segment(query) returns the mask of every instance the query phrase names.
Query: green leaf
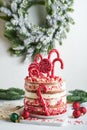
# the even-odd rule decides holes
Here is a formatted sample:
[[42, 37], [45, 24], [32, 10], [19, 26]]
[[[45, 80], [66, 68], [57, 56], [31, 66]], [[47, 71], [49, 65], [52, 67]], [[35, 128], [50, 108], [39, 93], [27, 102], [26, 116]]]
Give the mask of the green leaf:
[[25, 93], [23, 89], [17, 88], [16, 88], [13, 87], [8, 89], [6, 90], [11, 92], [12, 91], [19, 93], [20, 95], [24, 95]]
[[73, 12], [75, 10], [72, 8], [68, 8], [67, 11], [69, 12]]
[[34, 59], [34, 56], [40, 53], [41, 51], [41, 49], [37, 49], [35, 48], [32, 55], [32, 59]]
[[79, 101], [81, 100], [81, 97], [79, 96], [74, 96], [76, 95], [72, 96], [74, 95], [69, 95], [68, 94], [67, 99], [69, 102], [72, 101], [70, 102]]
[[16, 31], [14, 30], [9, 30], [5, 29], [4, 32], [4, 36], [8, 38], [10, 40], [12, 40], [15, 36], [16, 38]]
[[13, 47], [19, 46], [24, 44], [22, 40], [21, 41], [17, 35], [17, 34], [16, 30], [9, 30], [5, 29], [4, 34], [4, 36], [8, 38], [13, 44]]
[[58, 26], [60, 27], [62, 24], [62, 22], [61, 21], [57, 21]]
[[87, 102], [87, 92], [83, 90], [77, 89], [69, 91], [70, 95], [67, 95], [67, 100], [72, 102], [77, 101], [81, 102], [79, 103], [86, 102]]
[[25, 54], [25, 51], [23, 50], [14, 50], [13, 48], [9, 48], [10, 53], [17, 56], [20, 56]]
[[0, 7], [3, 6], [3, 0], [0, 0]]
[[16, 100], [22, 98], [23, 98], [24, 94], [25, 94], [24, 90], [17, 88], [10, 88], [8, 89], [0, 89], [0, 99], [3, 100]]
[[62, 41], [59, 41], [59, 44], [62, 45]]
[[54, 1], [56, 0], [51, 0], [52, 3], [56, 2]]
[[[27, 57], [29, 53], [30, 55], [29, 48], [32, 49], [32, 55], [33, 56], [34, 56], [39, 53], [44, 52], [47, 54], [50, 50], [54, 48], [53, 44], [55, 42], [51, 43], [53, 38], [56, 38], [57, 32], [59, 33], [58, 40], [58, 42], [61, 46], [62, 44], [61, 40], [62, 41], [66, 36], [66, 32], [67, 33], [69, 28], [67, 27], [71, 24], [74, 24], [74, 22], [72, 18], [68, 15], [68, 13], [73, 11], [72, 6], [72, 4], [74, 0], [69, 0], [71, 1], [65, 0], [60, 0], [60, 8], [58, 4], [58, 6], [55, 11], [54, 12], [54, 7], [56, 3], [57, 5], [57, 0], [30, 0], [32, 1], [26, 0], [20, 1], [22, 2], [17, 3], [17, 7], [18, 7], [15, 13], [13, 12], [12, 12], [12, 16], [17, 15], [19, 18], [19, 9], [20, 11], [20, 12], [23, 16], [25, 19], [25, 15], [28, 16], [30, 16], [25, 14], [27, 13], [28, 15], [29, 11], [29, 8], [32, 6], [41, 5], [45, 6], [46, 12], [47, 13], [45, 21], [43, 26], [39, 26], [35, 25], [37, 27], [36, 31], [37, 30], [42, 33], [43, 33], [44, 36], [49, 37], [50, 43], [48, 41], [46, 45], [47, 46], [43, 45], [43, 41], [41, 44], [40, 42], [40, 47], [38, 43], [40, 41], [38, 39], [37, 43], [32, 43], [32, 42], [25, 46], [23, 41], [30, 37], [26, 36], [26, 34], [24, 30], [24, 34], [21, 34], [18, 29], [19, 29], [19, 23], [17, 26], [13, 25], [11, 20], [10, 17], [6, 16], [0, 16], [0, 18], [9, 22], [6, 22], [5, 27], [4, 36], [8, 38], [11, 44], [11, 48], [9, 49], [11, 53], [16, 55], [19, 56], [21, 55]], [[11, 6], [12, 0], [6, 1], [0, 0], [0, 5], [1, 7], [4, 2], [4, 4], [3, 6], [12, 11], [11, 9]], [[25, 27], [29, 32], [32, 37], [33, 35], [32, 26], [29, 27], [29, 29], [27, 25]], [[57, 23], [57, 24], [56, 28], [50, 24], [50, 22], [48, 20], [49, 18], [54, 21], [51, 23]], [[60, 20], [58, 21], [55, 16], [55, 12], [56, 10], [56, 13], [60, 19], [63, 17], [65, 17], [64, 21]], [[46, 30], [50, 29], [51, 27], [53, 30], [49, 35], [45, 32], [49, 32]], [[62, 7], [66, 5], [68, 7], [63, 9], [65, 10], [62, 10]], [[61, 26], [64, 30], [64, 32], [61, 31]], [[36, 32], [36, 34], [34, 33], [36, 40], [37, 34]], [[49, 36], [52, 34], [52, 38]], [[36, 41], [35, 38], [34, 41]], [[35, 28], [34, 25], [33, 27]], [[22, 3], [22, 7], [21, 5]], [[36, 45], [38, 44], [38, 46]], [[33, 49], [31, 48], [35, 48]], [[14, 20], [14, 17], [13, 18]], [[52, 19], [53, 18], [55, 19]], [[40, 36], [40, 33], [39, 34]]]
[[[29, 1], [29, 3], [25, 4], [22, 11], [23, 11], [23, 14], [25, 14], [28, 8], [32, 7], [30, 6], [39, 5], [45, 5], [45, 1], [39, 1], [33, 0], [35, 1]], [[28, 1], [27, 0], [27, 2], [28, 2]]]
[[11, 17], [7, 16], [0, 16], [0, 19], [7, 21], [10, 21]]
[[48, 53], [50, 53], [48, 52], [54, 48], [54, 46], [52, 42], [48, 44], [50, 45], [49, 46], [47, 52]]

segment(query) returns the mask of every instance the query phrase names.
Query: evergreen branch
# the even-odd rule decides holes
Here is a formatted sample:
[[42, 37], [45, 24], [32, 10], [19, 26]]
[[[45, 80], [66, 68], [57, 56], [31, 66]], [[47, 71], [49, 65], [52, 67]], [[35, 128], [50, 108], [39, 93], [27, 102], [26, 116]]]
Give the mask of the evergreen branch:
[[10, 88], [6, 89], [0, 89], [0, 99], [3, 100], [15, 100], [23, 98], [24, 94], [25, 94], [24, 90], [17, 88]]
[[69, 91], [70, 94], [67, 95], [67, 101], [70, 102], [79, 101], [80, 103], [87, 102], [87, 92], [83, 90], [76, 89], [74, 90]]
[[9, 48], [9, 50], [12, 55], [21, 56], [25, 57], [27, 54], [26, 52], [28, 51], [24, 48], [23, 50], [14, 50], [13, 48]]
[[[69, 30], [70, 28], [70, 24], [74, 24], [74, 22], [72, 18], [70, 17], [69, 12], [73, 12], [72, 5], [74, 1], [74, 0], [67, 1], [65, 0], [64, 1], [60, 0], [59, 1], [59, 2], [56, 0], [44, 0], [46, 1], [38, 0], [23, 0], [19, 1], [13, 0], [15, 1], [10, 0], [10, 2], [6, 2], [3, 6], [2, 3], [3, 3], [2, 0], [0, 0], [0, 5], [1, 7], [4, 6], [1, 10], [6, 15], [12, 16], [12, 18], [7, 16], [0, 16], [0, 18], [6, 21], [5, 27], [4, 36], [8, 38], [11, 43], [10, 52], [18, 56], [22, 55], [24, 58], [24, 56], [27, 57], [32, 55], [34, 57], [36, 54], [45, 52], [46, 53], [47, 53], [52, 49], [54, 48], [54, 39], [57, 39], [59, 44], [62, 44], [62, 41], [65, 37], [66, 39], [66, 34]], [[28, 12], [29, 14], [29, 8], [35, 5], [44, 5], [46, 10], [47, 15], [46, 16], [45, 21], [43, 26], [35, 25], [34, 25], [28, 21], [29, 17]], [[63, 17], [64, 19], [64, 20], [62, 19]], [[66, 4], [66, 9], [65, 7]], [[53, 8], [54, 7], [56, 8]]]
[[0, 16], [0, 19], [7, 21], [10, 21], [11, 17], [7, 16]]
[[45, 1], [41, 1], [41, 0], [38, 1], [34, 0], [36, 1], [32, 1], [28, 2], [30, 3], [30, 6], [37, 5], [45, 5]]
[[0, 0], [0, 7], [4, 6], [3, 5], [3, 0]]
[[26, 3], [28, 4], [24, 7], [23, 8], [25, 11], [26, 13], [26, 10], [32, 6], [37, 5], [45, 5], [45, 2], [43, 1], [38, 1], [34, 0], [36, 1], [29, 1], [29, 3]]

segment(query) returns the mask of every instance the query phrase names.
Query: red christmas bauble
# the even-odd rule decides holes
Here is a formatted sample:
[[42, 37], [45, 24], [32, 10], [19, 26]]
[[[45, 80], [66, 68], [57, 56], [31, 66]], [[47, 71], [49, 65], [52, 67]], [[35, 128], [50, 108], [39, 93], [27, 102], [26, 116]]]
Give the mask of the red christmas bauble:
[[80, 107], [79, 109], [82, 114], [85, 114], [87, 110], [86, 109], [85, 107]]
[[27, 119], [29, 117], [30, 113], [26, 110], [25, 109], [22, 113], [22, 117], [25, 119]]
[[81, 116], [81, 114], [80, 110], [77, 110], [77, 109], [73, 111], [73, 117], [76, 118], [77, 118]]
[[74, 102], [72, 106], [74, 110], [75, 109], [79, 109], [80, 107], [80, 103], [78, 102]]

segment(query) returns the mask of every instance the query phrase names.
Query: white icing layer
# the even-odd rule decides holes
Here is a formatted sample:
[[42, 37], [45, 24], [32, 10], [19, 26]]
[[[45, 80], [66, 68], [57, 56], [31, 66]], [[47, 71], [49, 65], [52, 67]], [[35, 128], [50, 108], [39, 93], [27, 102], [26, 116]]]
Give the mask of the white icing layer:
[[[45, 101], [48, 107], [49, 106], [61, 105], [61, 103], [67, 104], [66, 103], [66, 96], [62, 97], [61, 97], [60, 101], [58, 98], [54, 99], [50, 99], [46, 100]], [[24, 102], [28, 104], [27, 105], [41, 106], [40, 105], [40, 104], [39, 100], [35, 99], [27, 98], [25, 98]]]
[[[51, 92], [56, 91], [54, 92], [59, 91], [64, 91], [66, 88], [65, 82], [60, 83], [50, 84], [45, 84], [47, 88], [48, 93], [50, 91]], [[38, 88], [40, 84], [38, 83], [30, 83], [26, 81], [25, 84], [25, 86], [24, 86], [26, 90], [31, 91], [36, 91]]]
[[[66, 89], [65, 91], [57, 93], [51, 94], [42, 94], [43, 98], [46, 99], [53, 99], [51, 98], [57, 99], [55, 98], [60, 99], [62, 99], [60, 98], [66, 95]], [[38, 98], [37, 93], [31, 92], [29, 92], [25, 90], [25, 97], [36, 99]]]

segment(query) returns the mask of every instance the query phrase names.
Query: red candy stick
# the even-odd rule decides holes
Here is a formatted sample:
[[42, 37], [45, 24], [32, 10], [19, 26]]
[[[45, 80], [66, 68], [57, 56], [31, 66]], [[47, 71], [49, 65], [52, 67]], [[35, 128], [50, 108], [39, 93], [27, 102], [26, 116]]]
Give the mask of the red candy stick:
[[64, 67], [64, 66], [63, 62], [61, 58], [57, 58], [53, 60], [52, 64], [53, 66], [52, 65], [51, 77], [54, 77], [54, 68], [55, 62], [59, 61], [61, 65], [61, 69], [65, 68]]
[[38, 64], [39, 58], [41, 62], [42, 58], [42, 55], [41, 54], [37, 54], [34, 58], [34, 62], [37, 62]]
[[42, 104], [43, 108], [46, 113], [47, 116], [49, 116], [49, 112], [48, 111], [47, 106], [43, 97], [41, 91], [47, 92], [47, 88], [44, 84], [40, 84], [38, 89], [37, 90], [37, 94], [39, 97]]
[[57, 58], [60, 57], [59, 53], [56, 49], [52, 49], [49, 53], [48, 55], [48, 59], [50, 59], [52, 53], [56, 53], [57, 54]]

